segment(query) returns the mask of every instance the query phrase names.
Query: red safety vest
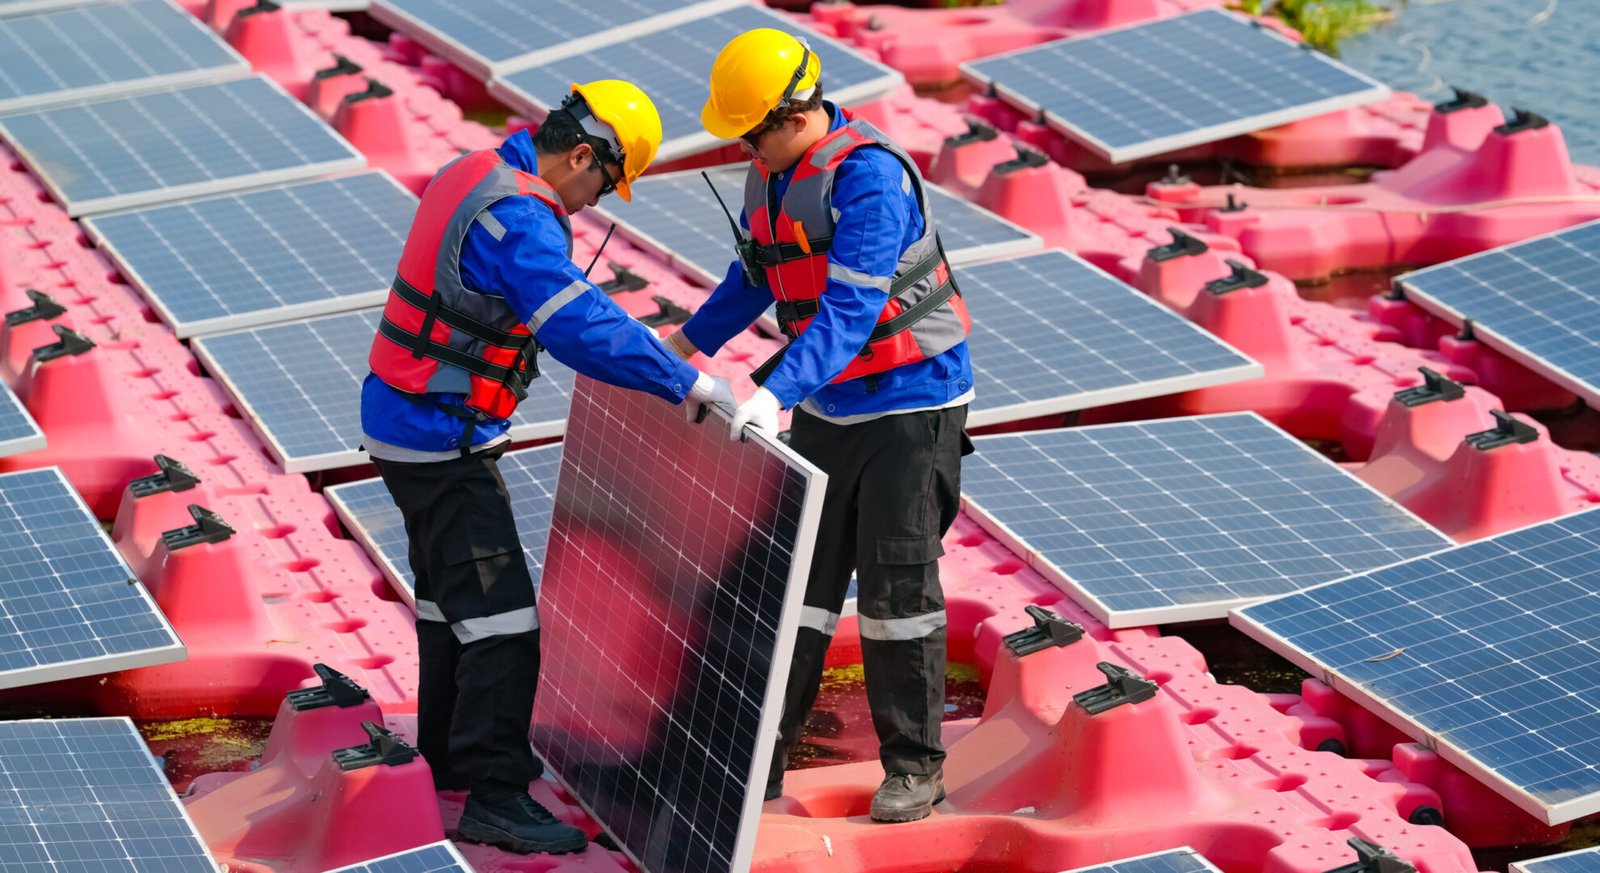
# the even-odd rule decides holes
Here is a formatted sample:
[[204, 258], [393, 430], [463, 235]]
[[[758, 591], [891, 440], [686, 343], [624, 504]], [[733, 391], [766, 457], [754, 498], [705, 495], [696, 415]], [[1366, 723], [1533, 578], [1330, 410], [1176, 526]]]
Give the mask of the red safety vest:
[[503, 297], [477, 293], [465, 288], [460, 271], [460, 257], [465, 236], [475, 221], [500, 235], [505, 232], [486, 210], [490, 205], [510, 196], [530, 196], [549, 206], [564, 230], [569, 258], [573, 241], [565, 209], [552, 188], [538, 176], [509, 167], [494, 150], [481, 150], [459, 158], [440, 171], [426, 188], [409, 232], [369, 359], [370, 370], [394, 389], [416, 395], [439, 392], [465, 393], [465, 406], [483, 418], [507, 419], [527, 393], [527, 383], [538, 376], [535, 339]]
[[[774, 219], [769, 213], [769, 187], [772, 181], [763, 167], [753, 161], [745, 183], [745, 210], [753, 241], [751, 270], [760, 270], [775, 299], [780, 325], [792, 341], [810, 325], [818, 311], [818, 301], [830, 275], [853, 284], [880, 287], [890, 295], [867, 342], [855, 360], [832, 381], [839, 382], [875, 374], [937, 356], [963, 342], [970, 332], [970, 317], [941, 247], [920, 174], [913, 160], [876, 128], [843, 110], [848, 123], [820, 139], [800, 159]], [[916, 194], [924, 222], [924, 234], [902, 253], [892, 277], [869, 277], [830, 263], [827, 255], [836, 225], [831, 199], [836, 170], [848, 155], [864, 145], [884, 148], [899, 160]], [[776, 364], [776, 358], [760, 370], [764, 378]]]

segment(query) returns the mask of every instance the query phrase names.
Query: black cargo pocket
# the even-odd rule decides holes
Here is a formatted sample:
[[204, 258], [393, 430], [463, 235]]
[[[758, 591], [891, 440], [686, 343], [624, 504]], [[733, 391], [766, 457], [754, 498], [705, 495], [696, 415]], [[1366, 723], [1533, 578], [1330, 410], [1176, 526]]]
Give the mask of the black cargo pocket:
[[[532, 604], [531, 582], [515, 533], [482, 528], [470, 530], [466, 538], [448, 541], [443, 546], [442, 555], [452, 576], [461, 585], [475, 583], [485, 599], [495, 601], [487, 604], [493, 612], [495, 606], [519, 608]], [[516, 597], [514, 592], [520, 579], [529, 593], [523, 597]]]
[[877, 540], [877, 558], [879, 563], [885, 565], [921, 565], [937, 561], [944, 553], [940, 539], [936, 536], [918, 536], [904, 537], [880, 536]]
[[964, 429], [960, 434], [960, 455], [963, 457], [974, 454], [976, 449], [974, 444], [967, 432]]

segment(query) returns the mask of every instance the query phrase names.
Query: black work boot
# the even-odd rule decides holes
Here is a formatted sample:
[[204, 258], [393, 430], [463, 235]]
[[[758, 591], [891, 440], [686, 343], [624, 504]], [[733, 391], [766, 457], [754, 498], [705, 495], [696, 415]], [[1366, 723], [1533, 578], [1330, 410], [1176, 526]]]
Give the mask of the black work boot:
[[589, 843], [584, 832], [561, 821], [522, 790], [474, 790], [468, 797], [457, 828], [459, 839], [496, 846], [519, 854], [538, 853], [561, 854], [582, 851]]
[[929, 776], [893, 773], [887, 775], [873, 796], [870, 813], [872, 820], [884, 822], [906, 822], [919, 820], [931, 815], [932, 806], [946, 799], [941, 772]]
[[780, 742], [774, 750], [769, 767], [769, 776], [763, 796], [763, 801], [769, 801], [777, 799], [783, 795], [783, 785], [788, 755], [787, 748]]

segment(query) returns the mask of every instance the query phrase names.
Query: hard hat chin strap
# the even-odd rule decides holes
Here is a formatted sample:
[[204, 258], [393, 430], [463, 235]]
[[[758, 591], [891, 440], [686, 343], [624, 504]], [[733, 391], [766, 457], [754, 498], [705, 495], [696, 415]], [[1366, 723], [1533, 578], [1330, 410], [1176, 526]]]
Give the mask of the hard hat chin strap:
[[[807, 43], [802, 39], [799, 41], [803, 49], [802, 59], [792, 76], [779, 102], [780, 106], [795, 97], [796, 91], [807, 71], [811, 54]], [[809, 90], [802, 100], [810, 96]]]

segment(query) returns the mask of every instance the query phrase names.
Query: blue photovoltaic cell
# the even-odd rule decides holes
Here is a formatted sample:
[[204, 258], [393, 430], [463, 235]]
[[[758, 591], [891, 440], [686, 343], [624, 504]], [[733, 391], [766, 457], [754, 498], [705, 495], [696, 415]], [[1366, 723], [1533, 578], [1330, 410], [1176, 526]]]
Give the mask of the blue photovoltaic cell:
[[1600, 846], [1516, 862], [1509, 864], [1512, 873], [1600, 873]]
[[436, 843], [333, 870], [327, 873], [475, 873], [473, 869], [448, 840]]
[[89, 4], [97, 0], [0, 0], [0, 16], [11, 16], [67, 8]]
[[386, 299], [418, 199], [386, 173], [375, 171], [334, 179], [306, 181], [253, 191], [97, 216], [84, 221], [87, 230], [181, 337], [381, 304]]
[[725, 12], [595, 48], [498, 77], [489, 84], [491, 92], [518, 110], [541, 116], [569, 92], [572, 83], [612, 77], [637, 82], [648, 91], [661, 116], [665, 138], [656, 159], [659, 163], [707, 149], [722, 143], [703, 130], [699, 116], [709, 93], [708, 79], [713, 59], [730, 39], [750, 29], [763, 27], [781, 30], [804, 37], [822, 62], [828, 99], [847, 105], [880, 97], [902, 81], [900, 74], [769, 9], [742, 5]]
[[1459, 324], [1470, 319], [1475, 337], [1584, 397], [1592, 405], [1600, 405], [1600, 221], [1594, 221], [1551, 234], [1406, 274], [1398, 279], [1407, 297]]
[[[209, 373], [224, 384], [288, 472], [308, 472], [363, 463], [364, 455], [357, 450], [361, 437], [359, 396], [362, 382], [369, 371], [367, 360], [382, 310], [372, 309], [198, 338], [191, 345]], [[516, 440], [543, 439], [561, 435], [569, 406], [573, 373], [546, 353], [537, 359], [541, 376], [530, 383], [528, 395], [511, 418], [511, 437]]]
[[972, 331], [968, 339], [977, 391], [968, 413], [971, 427], [1018, 420], [1250, 379], [1263, 374], [1260, 365], [1179, 314], [1074, 255], [1057, 249], [1040, 253], [960, 267], [955, 273], [972, 315]]
[[58, 468], [50, 467], [0, 475], [0, 689], [182, 660], [186, 651], [171, 626]]
[[1338, 581], [1234, 612], [1235, 625], [1386, 717], [1548, 823], [1557, 824], [1600, 811], [1600, 509], [1592, 509]]
[[1197, 852], [1187, 847], [1070, 870], [1066, 873], [1218, 873], [1217, 868]]
[[[400, 513], [381, 479], [374, 478], [330, 487], [325, 492], [346, 526], [363, 544], [408, 602], [414, 602], [414, 585], [409, 556], [408, 540]], [[553, 444], [506, 453], [498, 464], [512, 502], [520, 540], [535, 586], [539, 584], [561, 458], [561, 444]]]
[[706, 3], [681, 0], [540, 0], [539, 4], [519, 0], [376, 0], [372, 7], [373, 15], [482, 77], [542, 53], [563, 48], [576, 41], [597, 37], [612, 29], [626, 28], [635, 33], [638, 25], [678, 12], [664, 21], [672, 21], [706, 7]]
[[134, 0], [124, 3], [105, 3], [34, 14], [0, 18], [0, 111], [75, 100], [109, 93], [247, 74], [249, 64], [204, 24], [167, 0]]
[[1443, 548], [1451, 540], [1339, 467], [1251, 412], [981, 437], [976, 454], [964, 459], [962, 493], [982, 524], [1015, 547], [1098, 618], [1113, 628], [1224, 617], [1229, 608]]
[[16, 455], [44, 448], [46, 443], [45, 435], [10, 387], [0, 382], [0, 456]]
[[230, 82], [199, 85], [0, 116], [0, 131], [72, 216], [360, 168], [365, 159], [303, 104], [260, 75]]
[[0, 821], [0, 866], [8, 873], [62, 873], [69, 870], [101, 873], [214, 873], [219, 869], [133, 723], [125, 717], [0, 722]]
[[1000, 97], [1037, 113], [1112, 162], [1122, 162], [1216, 140], [1386, 97], [1387, 87], [1319, 53], [1223, 10], [1206, 9], [1101, 33], [1057, 41], [961, 65], [968, 78], [995, 88]]

